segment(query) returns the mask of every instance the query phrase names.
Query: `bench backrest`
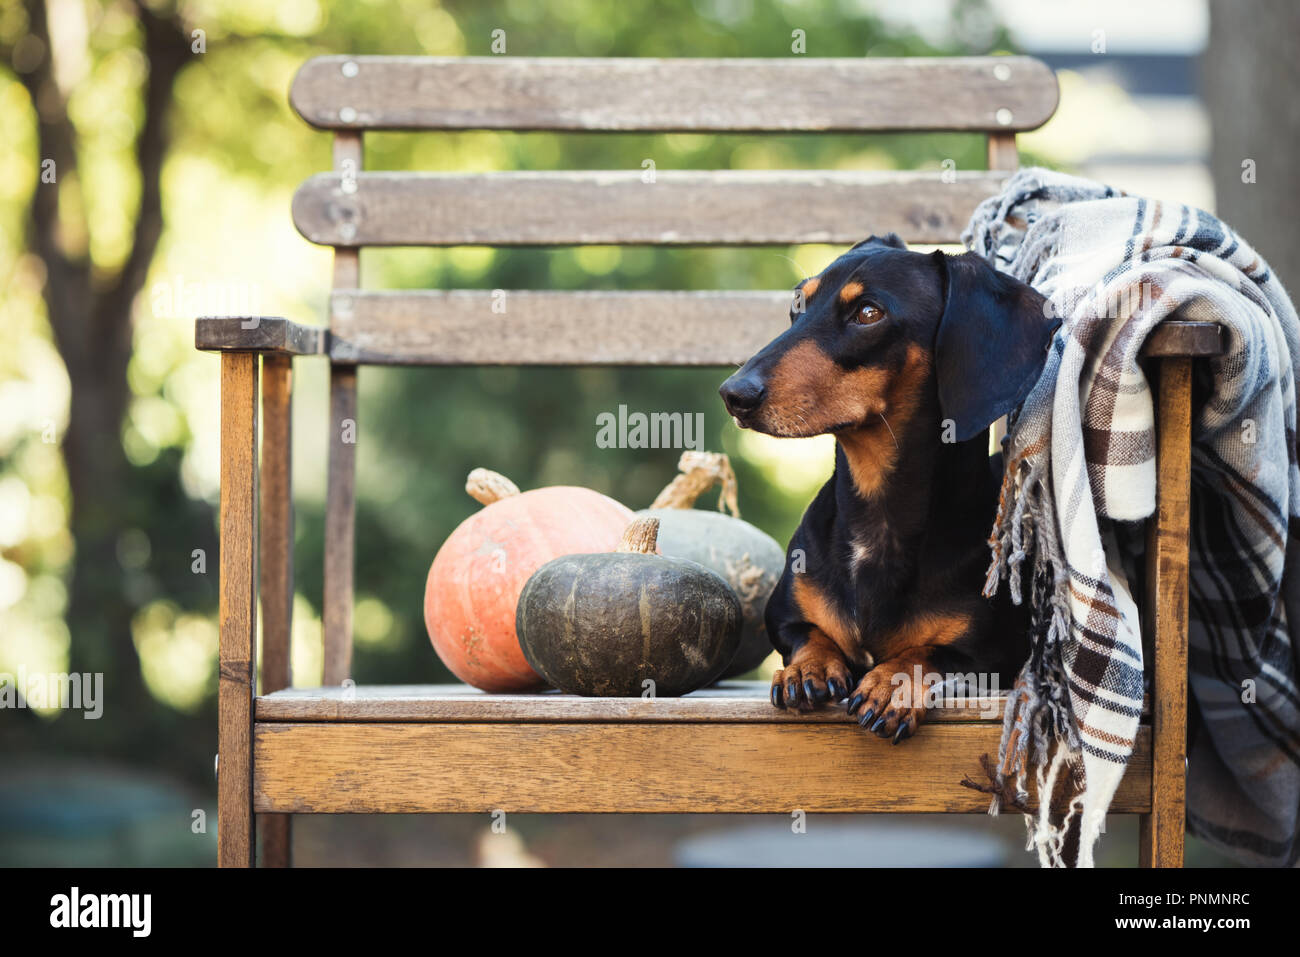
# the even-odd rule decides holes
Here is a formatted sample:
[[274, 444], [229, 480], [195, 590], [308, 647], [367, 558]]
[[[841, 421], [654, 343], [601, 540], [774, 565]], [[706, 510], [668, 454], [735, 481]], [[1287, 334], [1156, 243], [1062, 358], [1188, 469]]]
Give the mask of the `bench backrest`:
[[[305, 238], [337, 249], [328, 350], [333, 362], [395, 364], [617, 364], [726, 365], [743, 361], [784, 326], [789, 291], [728, 293], [509, 292], [509, 312], [526, 316], [506, 340], [481, 333], [500, 306], [487, 291], [362, 292], [356, 251], [363, 246], [542, 245], [626, 244], [730, 246], [857, 242], [869, 232], [895, 232], [911, 243], [955, 243], [970, 214], [1016, 164], [1015, 133], [1044, 124], [1057, 105], [1057, 80], [1043, 63], [1023, 56], [934, 59], [697, 59], [433, 58], [328, 56], [306, 62], [293, 83], [290, 102], [307, 123], [336, 133], [335, 170], [306, 180], [293, 199], [293, 220]], [[972, 131], [988, 134], [990, 171], [914, 173], [774, 171], [642, 171], [445, 174], [362, 171], [361, 137], [364, 130], [469, 130], [772, 132]]]
[[[680, 59], [434, 58], [327, 56], [307, 61], [294, 80], [290, 102], [307, 123], [335, 133], [333, 172], [313, 176], [299, 188], [293, 202], [294, 223], [307, 239], [336, 249], [325, 350], [331, 361], [331, 410], [324, 574], [324, 684], [339, 684], [350, 672], [353, 592], [357, 364], [722, 365], [741, 363], [785, 326], [790, 291], [696, 292], [506, 291], [511, 335], [488, 335], [501, 310], [493, 292], [468, 290], [387, 291], [362, 289], [359, 250], [365, 246], [652, 244], [669, 245], [851, 244], [871, 233], [895, 232], [910, 243], [955, 243], [971, 212], [1017, 165], [1015, 134], [1048, 121], [1059, 99], [1055, 76], [1043, 63], [1023, 56], [931, 59]], [[900, 172], [704, 171], [525, 172], [456, 174], [363, 171], [362, 135], [365, 130], [466, 130], [653, 132], [848, 132], [963, 131], [987, 134], [989, 171]]]

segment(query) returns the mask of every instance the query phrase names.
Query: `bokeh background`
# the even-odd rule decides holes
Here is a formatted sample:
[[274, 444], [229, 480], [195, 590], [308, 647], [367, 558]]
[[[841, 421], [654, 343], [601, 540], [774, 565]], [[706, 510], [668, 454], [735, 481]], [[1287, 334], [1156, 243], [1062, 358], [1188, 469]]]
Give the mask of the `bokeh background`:
[[[0, 18], [0, 673], [103, 672], [104, 717], [37, 707], [0, 709], [0, 864], [213, 864], [215, 852], [218, 359], [192, 349], [195, 316], [253, 312], [323, 322], [331, 257], [296, 234], [288, 211], [295, 186], [330, 165], [330, 140], [294, 116], [285, 97], [296, 68], [317, 53], [490, 55], [493, 30], [504, 30], [510, 56], [791, 57], [791, 31], [805, 31], [808, 57], [1034, 53], [1059, 71], [1062, 106], [1046, 128], [1020, 137], [1022, 159], [1092, 175], [1124, 189], [1215, 209], [1258, 247], [1285, 280], [1300, 281], [1296, 188], [1288, 170], [1300, 137], [1300, 85], [1292, 43], [1300, 31], [1300, 7], [1285, 0], [1179, 0], [1158, 4], [1008, 0], [510, 0], [506, 3], [412, 0], [4, 0]], [[440, 542], [476, 506], [462, 493], [465, 473], [483, 464], [526, 487], [582, 483], [642, 508], [674, 474], [677, 451], [597, 449], [595, 415], [613, 409], [704, 413], [708, 448], [727, 450], [738, 468], [742, 514], [784, 542], [832, 463], [830, 440], [779, 441], [734, 430], [715, 395], [722, 370], [366, 370], [361, 371], [354, 677], [361, 683], [446, 681], [420, 618], [425, 572]], [[368, 135], [366, 167], [422, 170], [605, 169], [743, 168], [982, 169], [983, 137], [966, 135], [842, 136], [433, 133]], [[789, 822], [700, 817], [515, 817], [511, 843], [485, 841], [487, 820], [435, 817], [298, 820], [299, 863], [690, 863], [778, 843]], [[707, 251], [640, 248], [379, 250], [363, 254], [364, 283], [395, 288], [785, 289], [835, 256], [835, 248], [807, 247]], [[318, 684], [327, 380], [324, 362], [298, 363], [293, 458], [297, 525], [293, 668], [296, 684]], [[959, 861], [1024, 863], [1019, 820], [914, 822], [892, 818], [893, 851], [864, 818], [824, 823], [820, 832], [883, 862], [936, 844]], [[1101, 845], [1104, 862], [1134, 863], [1132, 841], [1115, 838]], [[735, 828], [749, 828], [732, 843], [707, 843]], [[1195, 845], [1190, 862], [1216, 862]]]

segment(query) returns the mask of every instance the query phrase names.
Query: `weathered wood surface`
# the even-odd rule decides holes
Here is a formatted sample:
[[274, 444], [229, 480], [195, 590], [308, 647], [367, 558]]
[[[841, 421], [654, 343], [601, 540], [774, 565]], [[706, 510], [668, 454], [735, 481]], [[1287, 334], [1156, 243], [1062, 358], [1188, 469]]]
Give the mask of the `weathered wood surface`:
[[[292, 685], [291, 652], [292, 611], [294, 592], [294, 514], [292, 494], [292, 357], [269, 353], [262, 358], [262, 435], [260, 470], [261, 510], [259, 532], [260, 572], [260, 593], [262, 617], [261, 686], [263, 694], [279, 691]], [[291, 817], [287, 815], [260, 815], [255, 825], [261, 846], [260, 866], [285, 868], [291, 864]]]
[[[357, 366], [332, 363], [330, 373], [330, 402], [324, 570], [323, 645], [323, 683], [337, 686], [350, 676], [354, 601], [355, 533], [356, 492], [355, 483], [358, 399], [357, 392]], [[362, 168], [364, 157], [362, 134], [345, 130], [334, 137], [333, 163], [341, 190], [346, 194]], [[332, 289], [356, 289], [361, 285], [360, 250], [336, 247], [334, 254]]]
[[[721, 366], [742, 363], [788, 326], [791, 291], [699, 292], [665, 291], [589, 292], [434, 290], [400, 291], [341, 291], [332, 295], [330, 355], [335, 362], [373, 364], [567, 365], [594, 364]], [[1166, 322], [1148, 338], [1148, 353], [1161, 356], [1181, 349], [1192, 356], [1218, 353], [1220, 328], [1212, 323]]]
[[387, 172], [358, 173], [354, 190], [338, 172], [318, 174], [305, 180], [293, 197], [293, 219], [300, 233], [312, 242], [339, 247], [371, 246], [643, 244], [744, 246], [801, 243], [854, 243], [873, 233], [895, 232], [910, 243], [956, 243], [977, 204], [999, 191], [1007, 172], [955, 172], [949, 183], [939, 173], [836, 171], [657, 171], [651, 183], [642, 170], [588, 172], [506, 172], [479, 174]]
[[1186, 750], [1188, 639], [1188, 586], [1191, 436], [1191, 359], [1163, 359], [1159, 369], [1157, 421], [1157, 509], [1154, 521], [1148, 521], [1146, 621], [1154, 640], [1153, 697], [1153, 808], [1140, 822], [1140, 861], [1142, 866], [1179, 867], [1183, 866], [1186, 792]]
[[[982, 783], [981, 754], [996, 754], [1002, 726], [995, 722], [927, 724], [898, 748], [852, 725], [682, 724], [536, 724], [257, 723], [255, 736], [256, 806], [259, 811], [330, 813], [547, 812], [745, 813], [836, 812], [986, 812], [988, 796], [960, 784], [964, 776]], [[1150, 735], [1143, 727], [1127, 773], [1110, 808], [1115, 812], [1143, 812], [1150, 808]]]
[[261, 685], [263, 693], [278, 691], [292, 685], [290, 643], [294, 589], [294, 514], [292, 493], [292, 360], [286, 355], [268, 355], [262, 359], [262, 432], [260, 470], [261, 511], [259, 532], [260, 544], [260, 595], [262, 615], [262, 650]]
[[292, 107], [311, 125], [325, 129], [476, 129], [628, 131], [811, 131], [1030, 130], [1049, 120], [1059, 102], [1056, 76], [1043, 62], [1027, 57], [713, 59], [321, 56], [304, 63], [289, 91]]
[[249, 867], [255, 858], [252, 798], [252, 736], [256, 667], [255, 626], [256, 620], [258, 541], [257, 489], [258, 355], [249, 353], [222, 355], [221, 363], [219, 619], [218, 739], [218, 865], [225, 867]]
[[1142, 351], [1144, 357], [1207, 357], [1221, 354], [1224, 350], [1223, 329], [1217, 323], [1196, 321], [1165, 320], [1147, 338]]
[[195, 321], [195, 347], [202, 351], [242, 351], [289, 355], [315, 355], [325, 352], [326, 329], [305, 325], [280, 317], [203, 317]]
[[[653, 722], [753, 722], [787, 724], [852, 722], [842, 706], [795, 714], [772, 706], [766, 681], [728, 681], [678, 698], [600, 698], [575, 696], [552, 691], [530, 694], [488, 694], [463, 684], [293, 688], [260, 697], [255, 704], [258, 721], [301, 721], [602, 722], [638, 721]], [[1002, 721], [1004, 697], [992, 696], [949, 701], [945, 707], [931, 711], [927, 721]]]
[[[335, 181], [339, 195], [346, 196], [351, 195], [364, 162], [364, 149], [362, 133], [345, 131], [335, 135], [332, 150]], [[342, 248], [351, 244], [346, 242], [335, 249], [332, 276], [332, 287], [336, 289], [343, 288], [359, 288], [361, 284], [360, 273], [360, 251], [354, 248]], [[342, 236], [350, 231], [348, 225], [341, 223], [336, 228]]]
[[[593, 292], [506, 291], [502, 294], [473, 290], [359, 291], [350, 287], [337, 290], [331, 298], [332, 340], [328, 330], [268, 316], [247, 329], [240, 318], [204, 318], [196, 321], [196, 346], [200, 350], [310, 356], [327, 352], [336, 362], [387, 364], [558, 364], [591, 363], [693, 365], [726, 365], [742, 362], [786, 326], [790, 291], [694, 292], [659, 291]], [[1147, 339], [1144, 356], [1214, 356], [1222, 351], [1222, 329], [1214, 323], [1173, 320], [1164, 323]], [[509, 340], [482, 334], [491, 323], [509, 324]]]
[[293, 820], [291, 815], [274, 813], [257, 813], [256, 818], [257, 832], [261, 850], [261, 855], [257, 862], [257, 867], [268, 868], [287, 868], [293, 866], [292, 843]]
[[791, 292], [696, 293], [690, 292], [592, 292], [506, 291], [500, 296], [488, 291], [337, 292], [331, 299], [332, 357], [335, 361], [392, 364], [553, 364], [724, 365], [741, 363], [787, 325]]
[[356, 501], [356, 444], [358, 440], [357, 367], [348, 365], [331, 365], [324, 567], [323, 650], [323, 684], [339, 685], [350, 676], [354, 598], [355, 521]]
[[1019, 165], [1019, 157], [1015, 134], [1005, 132], [989, 133], [987, 140], [987, 165], [989, 170], [996, 170], [1015, 171]]

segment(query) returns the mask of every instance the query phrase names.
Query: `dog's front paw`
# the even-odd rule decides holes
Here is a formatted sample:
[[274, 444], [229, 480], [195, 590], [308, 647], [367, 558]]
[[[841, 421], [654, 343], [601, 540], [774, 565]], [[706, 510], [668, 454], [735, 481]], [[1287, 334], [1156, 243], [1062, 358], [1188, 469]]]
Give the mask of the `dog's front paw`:
[[846, 697], [852, 685], [852, 675], [845, 661], [838, 655], [823, 654], [819, 655], [796, 655], [790, 665], [776, 671], [771, 685], [771, 699], [774, 706], [791, 710], [810, 710], [828, 702], [837, 702]]
[[912, 671], [912, 662], [884, 661], [866, 674], [856, 687], [848, 703], [847, 710], [850, 715], [857, 714], [859, 725], [883, 738], [892, 738], [895, 745], [913, 735], [926, 713], [924, 689], [916, 687]]

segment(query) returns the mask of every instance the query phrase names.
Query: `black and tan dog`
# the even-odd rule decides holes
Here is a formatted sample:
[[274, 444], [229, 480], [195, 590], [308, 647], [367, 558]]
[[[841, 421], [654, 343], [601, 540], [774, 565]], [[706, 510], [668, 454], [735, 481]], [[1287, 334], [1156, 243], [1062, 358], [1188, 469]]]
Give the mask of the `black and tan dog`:
[[772, 700], [779, 707], [807, 709], [847, 697], [862, 726], [897, 743], [913, 734], [925, 713], [924, 689], [915, 686], [915, 676], [981, 673], [1012, 676], [1028, 654], [1027, 621], [1008, 602], [981, 597], [1000, 476], [988, 456], [987, 427], [1021, 402], [1039, 376], [1056, 322], [1045, 317], [1042, 298], [1034, 289], [996, 271], [975, 254], [914, 253], [892, 234], [865, 240], [797, 288], [790, 326], [725, 382], [719, 392], [739, 425], [784, 438], [832, 433], [838, 439], [834, 473], [811, 504], [789, 546], [786, 568], [766, 608], [767, 629], [786, 666], [773, 677]]

